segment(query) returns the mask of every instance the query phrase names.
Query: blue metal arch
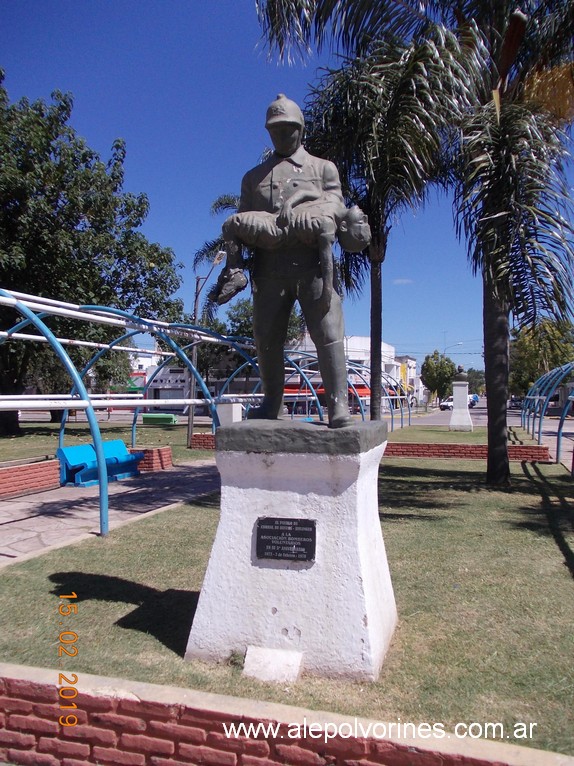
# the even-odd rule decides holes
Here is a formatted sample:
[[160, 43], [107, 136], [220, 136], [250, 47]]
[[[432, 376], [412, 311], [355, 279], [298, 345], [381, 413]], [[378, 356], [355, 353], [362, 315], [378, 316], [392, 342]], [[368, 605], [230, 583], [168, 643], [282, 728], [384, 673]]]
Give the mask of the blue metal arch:
[[[521, 426], [534, 437], [536, 429], [536, 422], [538, 417], [538, 435], [537, 440], [540, 445], [542, 439], [543, 425], [545, 416], [552, 398], [561, 384], [574, 373], [574, 362], [570, 362], [545, 373], [532, 385], [525, 397], [521, 413]], [[556, 462], [560, 462], [561, 442], [563, 428], [566, 418], [572, 409], [573, 397], [569, 397], [563, 406], [557, 431]]]
[[[171, 349], [172, 355], [162, 363], [161, 369], [176, 357], [185, 365], [195, 379], [212, 410], [212, 421], [214, 430], [219, 423], [215, 403], [203, 379], [185, 353], [189, 346], [194, 346], [202, 340], [200, 338], [184, 348], [174, 341], [169, 332], [177, 335], [179, 330], [198, 333], [226, 343], [247, 360], [224, 383], [223, 391], [239, 372], [248, 364], [258, 370], [256, 359], [247, 353], [241, 344], [252, 343], [251, 339], [224, 336], [212, 330], [191, 324], [176, 323], [168, 324], [140, 318], [129, 312], [117, 308], [87, 304], [80, 306], [65, 304], [59, 305], [76, 310], [119, 317], [134, 328], [98, 351], [79, 374], [60, 342], [44, 322], [45, 318], [56, 315], [58, 311], [50, 311], [50, 307], [34, 308], [28, 307], [9, 292], [0, 288], [0, 294], [10, 300], [12, 305], [24, 318], [11, 328], [2, 342], [28, 325], [33, 325], [48, 342], [70, 375], [73, 383], [72, 392], [76, 390], [87, 403], [86, 414], [94, 443], [100, 491], [100, 529], [102, 536], [108, 533], [108, 481], [101, 434], [93, 406], [82, 379], [101, 356], [126, 338], [145, 333], [158, 337]], [[402, 398], [407, 398], [410, 425], [410, 403], [400, 383], [384, 372], [385, 396], [389, 403], [398, 402], [401, 414], [401, 427], [404, 421]], [[291, 358], [292, 351], [285, 352], [285, 361], [297, 369], [316, 399], [320, 418], [323, 419], [323, 411], [316, 391], [304, 367]], [[348, 367], [370, 388], [367, 378], [371, 374], [367, 367], [353, 364]], [[366, 414], [354, 384], [349, 383], [358, 400], [363, 420]], [[314, 363], [317, 357], [307, 352], [296, 352], [299, 357], [303, 356]], [[68, 415], [65, 409], [59, 439], [63, 441], [63, 428]], [[391, 430], [394, 426], [394, 407], [390, 406]], [[132, 443], [135, 443], [135, 429], [132, 425]], [[254, 391], [259, 389], [261, 381], [257, 381]], [[395, 393], [393, 399], [388, 392], [389, 388]], [[145, 387], [146, 393], [151, 379]], [[53, 301], [54, 307], [59, 302]]]
[[[538, 440], [540, 444], [544, 416], [546, 413], [550, 400], [563, 380], [569, 376], [574, 369], [574, 361], [553, 369], [544, 374], [532, 385], [527, 394], [524, 401], [521, 414], [521, 425], [534, 436], [536, 424], [537, 416], [539, 420], [538, 427]], [[532, 418], [532, 428], [530, 424]]]

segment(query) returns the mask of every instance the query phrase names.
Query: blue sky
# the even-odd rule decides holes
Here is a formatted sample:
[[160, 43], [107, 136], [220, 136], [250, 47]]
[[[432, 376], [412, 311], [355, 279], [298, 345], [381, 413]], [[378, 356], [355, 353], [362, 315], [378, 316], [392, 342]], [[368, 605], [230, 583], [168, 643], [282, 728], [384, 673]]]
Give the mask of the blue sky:
[[[152, 207], [143, 231], [151, 240], [172, 248], [185, 266], [182, 294], [187, 311], [192, 309], [195, 285], [191, 259], [203, 242], [218, 235], [223, 218], [210, 216], [210, 205], [221, 193], [238, 193], [243, 173], [255, 164], [269, 141], [264, 125], [265, 109], [280, 91], [302, 104], [318, 67], [328, 62], [313, 55], [306, 65], [283, 65], [268, 59], [252, 0], [41, 0], [0, 0], [0, 66], [6, 71], [5, 85], [12, 101], [24, 96], [48, 100], [55, 89], [74, 94], [73, 127], [107, 160], [114, 138], [122, 137], [127, 143], [125, 190], [147, 193]], [[393, 226], [383, 273], [383, 340], [421, 360], [435, 349], [445, 351], [458, 364], [482, 369], [482, 316], [480, 279], [472, 276], [463, 243], [456, 242], [449, 199], [434, 199], [425, 211], [404, 214]], [[369, 335], [369, 300], [367, 283], [362, 299], [345, 301], [346, 335]]]

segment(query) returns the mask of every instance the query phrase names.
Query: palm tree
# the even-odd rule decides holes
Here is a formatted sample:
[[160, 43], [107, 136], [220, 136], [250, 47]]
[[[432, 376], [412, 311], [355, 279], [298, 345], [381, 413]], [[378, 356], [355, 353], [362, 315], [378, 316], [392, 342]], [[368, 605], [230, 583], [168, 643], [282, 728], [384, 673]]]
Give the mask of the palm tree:
[[565, 136], [560, 130], [561, 122], [574, 116], [574, 87], [571, 76], [574, 53], [574, 0], [523, 0], [521, 12], [508, 0], [430, 0], [423, 5], [416, 0], [382, 0], [362, 2], [355, 0], [258, 0], [258, 10], [267, 41], [283, 55], [290, 50], [304, 50], [313, 40], [320, 47], [330, 38], [342, 48], [362, 54], [374, 40], [396, 34], [423, 40], [434, 20], [456, 31], [470, 54], [478, 43], [485, 47], [489, 57], [475, 81], [475, 104], [459, 123], [458, 140], [451, 148], [458, 231], [467, 237], [469, 256], [474, 269], [482, 273], [484, 296], [485, 370], [488, 398], [488, 449], [487, 483], [497, 485], [509, 483], [506, 422], [509, 325], [511, 312], [518, 324], [551, 314], [560, 317], [571, 310], [573, 253], [564, 170]]
[[477, 93], [477, 106], [463, 118], [460, 127], [460, 142], [453, 160], [457, 230], [465, 235], [472, 268], [482, 275], [486, 389], [488, 397], [488, 448], [487, 483], [495, 486], [510, 483], [506, 413], [508, 396], [510, 325], [511, 313], [518, 327], [533, 325], [549, 315], [560, 321], [572, 313], [574, 255], [571, 199], [569, 195], [565, 171], [567, 135], [562, 130], [565, 103], [573, 97], [566, 87], [555, 106], [542, 96], [541, 84], [548, 84], [574, 54], [574, 2], [525, 2], [528, 15], [505, 3], [493, 5], [481, 18], [483, 30], [492, 24], [489, 36], [483, 35], [490, 54], [490, 67], [485, 73], [482, 91]]
[[573, 290], [572, 271], [574, 267], [573, 229], [566, 210], [571, 207], [561, 161], [564, 154], [564, 138], [553, 120], [524, 104], [502, 102], [499, 114], [491, 102], [464, 121], [462, 133], [464, 137], [455, 168], [457, 176], [455, 207], [458, 215], [458, 226], [465, 234], [474, 271], [482, 274], [486, 389], [488, 397], [488, 450], [487, 483], [496, 485], [507, 484], [509, 480], [506, 428], [506, 410], [508, 397], [510, 318], [511, 312], [518, 326], [533, 325], [545, 317], [565, 318], [572, 309]]
[[[396, 218], [408, 207], [423, 203], [431, 181], [440, 179], [443, 174], [441, 147], [442, 136], [454, 112], [463, 104], [469, 105], [465, 78], [460, 76], [460, 46], [454, 36], [437, 28], [423, 42], [382, 41], [372, 45], [366, 56], [347, 60], [340, 69], [327, 72], [312, 92], [308, 112], [306, 145], [315, 153], [332, 160], [338, 166], [347, 198], [361, 207], [369, 216], [373, 238], [369, 247], [371, 308], [371, 420], [378, 420], [381, 416], [382, 375], [382, 265], [386, 256], [389, 233]], [[357, 269], [352, 277], [357, 280]]]

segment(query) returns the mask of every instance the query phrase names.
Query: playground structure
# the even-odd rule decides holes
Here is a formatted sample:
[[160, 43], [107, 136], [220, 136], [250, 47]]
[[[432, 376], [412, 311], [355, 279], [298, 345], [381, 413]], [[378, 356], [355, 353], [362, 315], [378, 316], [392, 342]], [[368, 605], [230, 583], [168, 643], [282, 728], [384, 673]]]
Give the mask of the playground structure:
[[[574, 362], [569, 362], [542, 375], [532, 386], [524, 398], [521, 414], [521, 425], [526, 430], [541, 444], [544, 423], [544, 419], [552, 405], [556, 403], [555, 409], [559, 419], [556, 435], [556, 462], [561, 463], [561, 445], [564, 426], [567, 418], [571, 413], [574, 400], [574, 381], [561, 402], [558, 394], [560, 389], [572, 378], [574, 371]], [[574, 460], [571, 471], [574, 476]]]
[[[85, 411], [96, 457], [100, 508], [100, 534], [108, 534], [108, 475], [103, 442], [96, 414], [97, 409], [123, 408], [133, 411], [131, 447], [135, 448], [138, 415], [147, 408], [183, 406], [189, 408], [190, 414], [196, 404], [207, 405], [214, 431], [219, 425], [218, 404], [241, 402], [245, 411], [261, 398], [259, 378], [254, 379], [253, 392], [247, 395], [229, 394], [230, 383], [249, 365], [258, 373], [253, 340], [223, 335], [195, 324], [169, 323], [139, 317], [117, 308], [94, 305], [78, 305], [0, 288], [0, 306], [13, 310], [23, 318], [7, 330], [0, 331], [0, 343], [15, 342], [48, 343], [71, 378], [71, 391], [62, 394], [0, 395], [0, 410], [62, 410], [57, 448], [64, 448], [66, 422], [71, 411]], [[163, 360], [149, 378], [140, 394], [94, 394], [89, 391], [85, 381], [94, 366], [105, 353], [118, 351], [139, 355], [162, 356]], [[318, 366], [316, 355], [285, 350], [286, 379], [286, 403], [291, 405], [291, 418], [299, 405], [304, 404], [308, 416], [310, 403], [319, 420], [324, 420], [320, 386], [316, 379]], [[201, 343], [223, 344], [239, 354], [245, 360], [228, 378], [215, 398], [193, 361], [198, 355], [192, 351]], [[189, 371], [191, 379], [202, 394], [202, 398], [162, 399], [147, 399], [149, 387], [166, 366], [173, 363], [175, 359]], [[118, 337], [110, 343], [100, 343], [74, 338], [58, 338], [48, 325], [55, 316], [118, 328]], [[391, 431], [398, 413], [401, 427], [405, 426], [405, 413], [410, 426], [410, 402], [403, 385], [384, 373], [383, 397], [391, 417]], [[369, 368], [351, 363], [349, 367], [349, 391], [363, 420], [366, 416], [365, 400], [370, 393]], [[93, 356], [81, 370], [77, 369], [66, 350], [67, 346], [81, 346], [93, 349]], [[164, 350], [152, 352], [132, 345], [137, 336], [152, 336]], [[32, 327], [36, 332], [23, 332]]]

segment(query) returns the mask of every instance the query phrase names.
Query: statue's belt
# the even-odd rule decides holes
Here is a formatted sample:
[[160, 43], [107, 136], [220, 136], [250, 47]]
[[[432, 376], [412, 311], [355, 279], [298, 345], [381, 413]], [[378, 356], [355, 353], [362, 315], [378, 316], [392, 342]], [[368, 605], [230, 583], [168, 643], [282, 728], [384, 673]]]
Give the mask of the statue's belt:
[[319, 255], [317, 250], [289, 251], [278, 250], [268, 251], [256, 250], [254, 254], [253, 269], [253, 273], [254, 277], [261, 276], [268, 276], [272, 277], [283, 276], [291, 276], [308, 272], [315, 272], [320, 269], [319, 262]]

